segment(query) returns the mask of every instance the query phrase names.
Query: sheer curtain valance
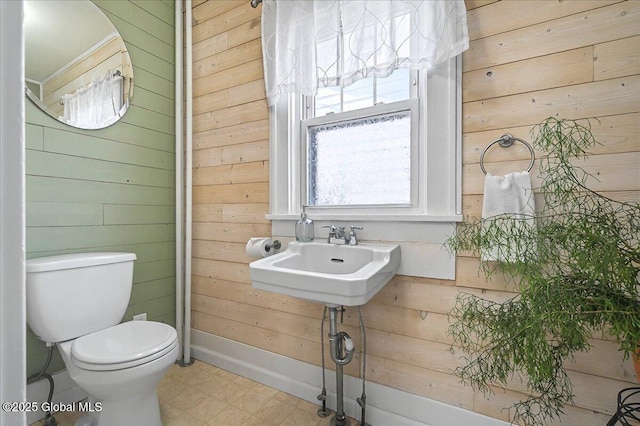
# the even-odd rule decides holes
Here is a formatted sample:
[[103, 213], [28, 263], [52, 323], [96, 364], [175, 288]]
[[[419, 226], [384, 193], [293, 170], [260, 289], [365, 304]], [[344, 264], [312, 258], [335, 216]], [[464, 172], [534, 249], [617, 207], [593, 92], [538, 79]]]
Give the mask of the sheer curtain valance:
[[313, 97], [318, 88], [337, 85], [346, 86], [360, 79], [373, 76], [386, 77], [398, 68], [425, 69], [454, 57], [468, 48], [468, 39], [465, 4], [463, 0], [288, 0], [263, 0], [262, 35], [265, 81], [269, 104], [273, 105], [282, 94], [294, 92]]

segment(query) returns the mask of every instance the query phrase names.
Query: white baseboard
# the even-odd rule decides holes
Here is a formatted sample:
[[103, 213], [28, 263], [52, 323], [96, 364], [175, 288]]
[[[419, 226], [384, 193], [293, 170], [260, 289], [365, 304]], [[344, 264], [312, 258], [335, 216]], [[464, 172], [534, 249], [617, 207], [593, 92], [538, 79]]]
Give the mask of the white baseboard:
[[[197, 330], [191, 330], [191, 350], [194, 358], [222, 368], [290, 394], [318, 405], [317, 395], [321, 392], [322, 372], [320, 367]], [[463, 425], [486, 426], [506, 426], [508, 423], [460, 408], [393, 388], [367, 381], [366, 386], [367, 403], [366, 412], [366, 422], [373, 425], [416, 426], [452, 426]], [[344, 375], [344, 404], [346, 415], [360, 420], [360, 409], [355, 399], [361, 396], [362, 382], [358, 379]], [[335, 373], [328, 369], [326, 375], [327, 399], [328, 407], [335, 410], [336, 405], [335, 384]]]
[[[52, 404], [69, 404], [80, 401], [88, 397], [85, 391], [74, 382], [69, 375], [67, 369], [52, 375], [54, 382], [54, 393], [52, 399]], [[37, 408], [41, 407], [43, 403], [47, 401], [49, 390], [49, 383], [46, 379], [27, 385], [27, 397], [26, 401], [31, 402], [37, 402]], [[45, 417], [46, 413], [39, 410], [27, 413], [27, 426]]]

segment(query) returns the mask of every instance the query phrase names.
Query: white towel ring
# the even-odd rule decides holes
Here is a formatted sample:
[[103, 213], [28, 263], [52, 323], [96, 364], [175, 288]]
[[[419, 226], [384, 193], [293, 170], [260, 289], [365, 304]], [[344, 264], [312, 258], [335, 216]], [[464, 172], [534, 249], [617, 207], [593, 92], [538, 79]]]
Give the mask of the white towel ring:
[[480, 167], [482, 171], [486, 176], [487, 172], [484, 166], [484, 157], [488, 149], [492, 146], [497, 143], [502, 147], [509, 147], [516, 141], [523, 143], [529, 150], [531, 155], [530, 163], [528, 167], [527, 172], [531, 171], [535, 161], [535, 153], [533, 147], [529, 143], [522, 139], [514, 137], [510, 134], [504, 134], [498, 139], [492, 142], [485, 147], [481, 154], [480, 159]]

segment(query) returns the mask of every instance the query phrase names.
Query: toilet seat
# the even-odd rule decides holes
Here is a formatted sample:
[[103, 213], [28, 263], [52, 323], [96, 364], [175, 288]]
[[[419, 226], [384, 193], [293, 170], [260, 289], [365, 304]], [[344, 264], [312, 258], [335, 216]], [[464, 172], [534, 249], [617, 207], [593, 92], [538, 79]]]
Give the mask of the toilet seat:
[[170, 352], [177, 346], [177, 334], [175, 329], [167, 324], [150, 321], [130, 321], [86, 335], [74, 340], [70, 350], [72, 361], [78, 368], [95, 371], [109, 371], [135, 367], [157, 359]]

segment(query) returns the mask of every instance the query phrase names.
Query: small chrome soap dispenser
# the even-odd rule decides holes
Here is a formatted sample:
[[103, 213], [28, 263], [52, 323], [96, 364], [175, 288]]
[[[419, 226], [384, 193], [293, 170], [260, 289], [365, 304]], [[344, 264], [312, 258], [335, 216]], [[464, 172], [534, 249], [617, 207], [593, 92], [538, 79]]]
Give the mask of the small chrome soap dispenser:
[[314, 225], [313, 220], [308, 218], [305, 210], [307, 205], [303, 205], [302, 208], [301, 218], [296, 222], [295, 227], [295, 237], [297, 241], [304, 242], [308, 242], [313, 241], [314, 237]]

